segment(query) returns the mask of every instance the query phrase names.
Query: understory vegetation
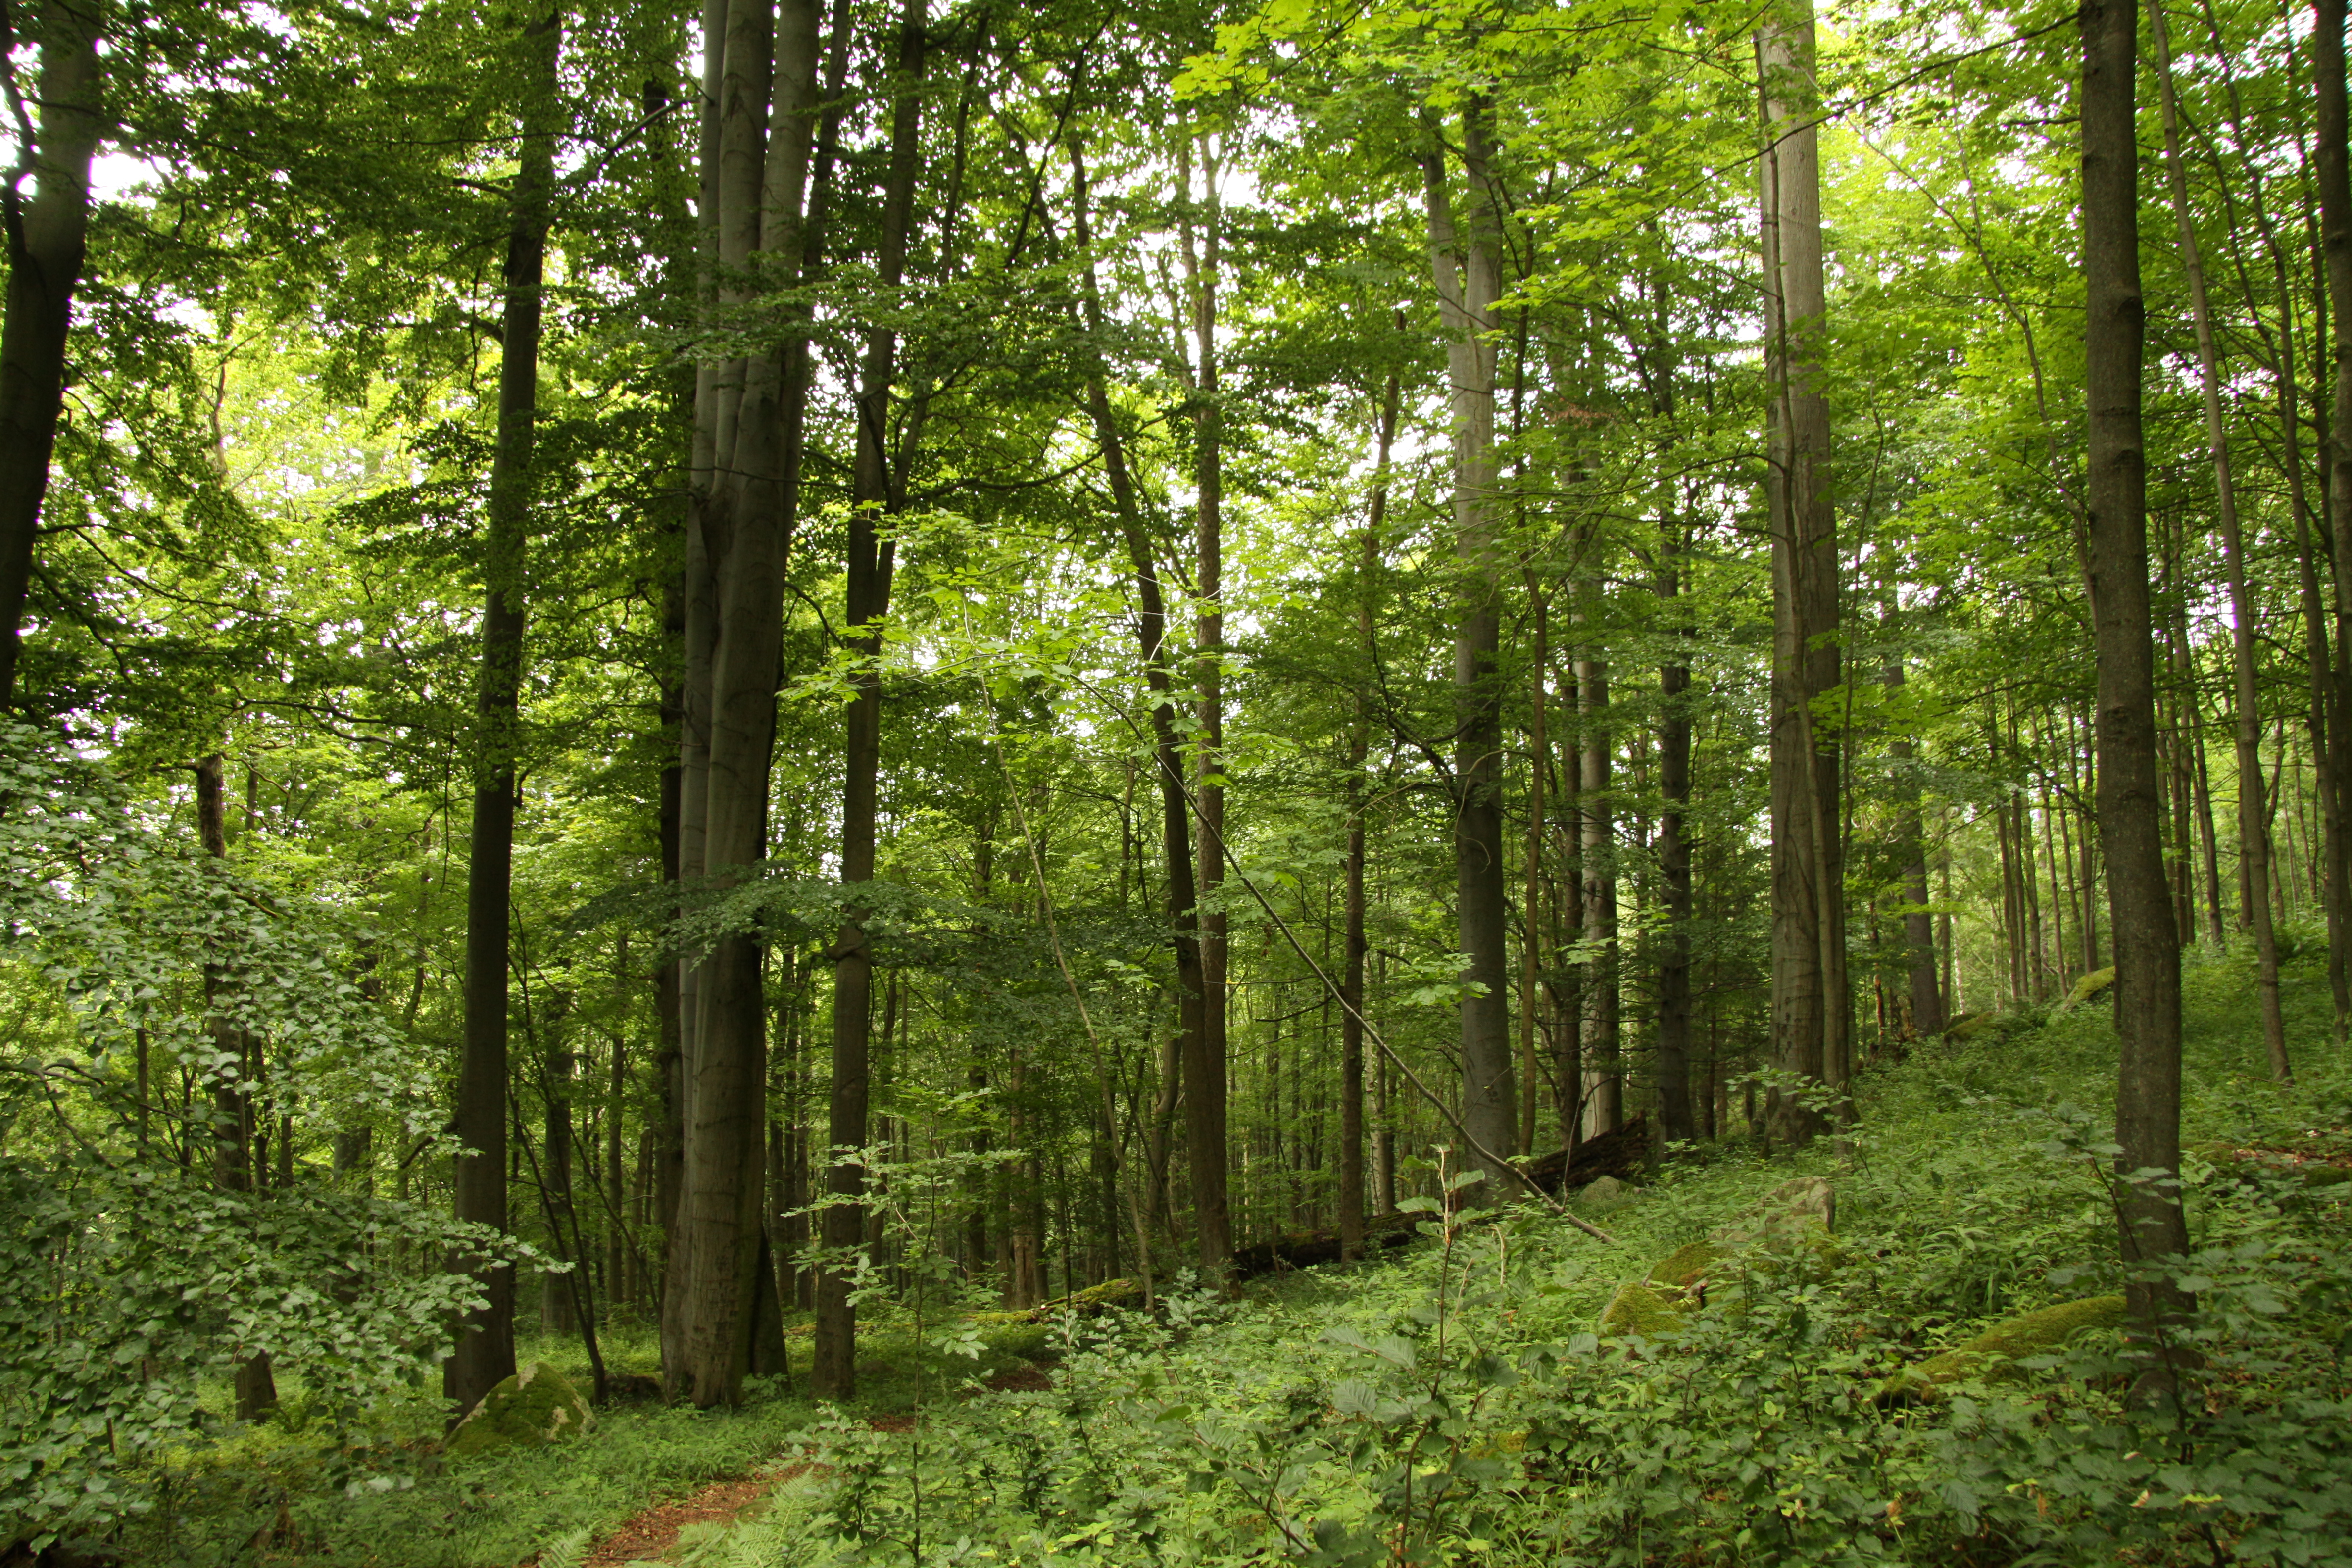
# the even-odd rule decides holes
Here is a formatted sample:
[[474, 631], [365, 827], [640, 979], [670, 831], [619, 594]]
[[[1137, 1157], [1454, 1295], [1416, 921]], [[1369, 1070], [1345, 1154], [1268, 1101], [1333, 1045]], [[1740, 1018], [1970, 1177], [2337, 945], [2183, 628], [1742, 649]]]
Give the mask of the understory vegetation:
[[[1887, 1375], [2005, 1318], [2120, 1286], [2103, 1144], [2114, 1037], [2102, 1008], [2083, 1007], [1959, 1043], [1927, 1042], [1863, 1075], [1864, 1120], [1843, 1147], [1768, 1158], [1739, 1143], [1680, 1152], [1621, 1198], [1580, 1211], [1616, 1238], [1604, 1245], [1530, 1205], [1499, 1216], [1424, 1214], [1424, 1239], [1390, 1261], [1286, 1274], [1227, 1300], [1194, 1289], [1170, 1294], [1155, 1316], [1127, 1310], [982, 1328], [955, 1312], [924, 1333], [900, 1316], [861, 1338], [866, 1398], [837, 1407], [771, 1382], [735, 1413], [620, 1405], [580, 1444], [456, 1463], [432, 1458], [437, 1401], [383, 1406], [366, 1439], [306, 1424], [299, 1394], [269, 1422], [170, 1456], [155, 1509], [120, 1538], [140, 1562], [307, 1563], [461, 1568], [577, 1564], [616, 1522], [654, 1500], [723, 1477], [763, 1477], [773, 1491], [736, 1522], [690, 1529], [671, 1560], [703, 1564], [1311, 1563], [2352, 1563], [2352, 1078], [2312, 1073], [2291, 1093], [2272, 1086], [2243, 1015], [2251, 980], [2242, 953], [2189, 968], [2186, 1127], [2199, 1372], [2180, 1414], [2131, 1405], [2118, 1336], [2094, 1332], [2013, 1368], [1992, 1364], [1925, 1405], [1875, 1404]], [[1738, 1221], [1796, 1174], [1826, 1176], [1837, 1195], [1834, 1237], [1749, 1253], [1737, 1281], [1658, 1338], [1601, 1332], [1611, 1297], [1684, 1244]], [[2288, 969], [2289, 1015], [2300, 1038], [2325, 1028], [2325, 973], [2309, 962]], [[1050, 1388], [991, 1390], [1007, 1369], [1043, 1363]], [[649, 1369], [654, 1349], [640, 1337], [605, 1349], [624, 1364]], [[573, 1347], [530, 1348], [585, 1374]]]

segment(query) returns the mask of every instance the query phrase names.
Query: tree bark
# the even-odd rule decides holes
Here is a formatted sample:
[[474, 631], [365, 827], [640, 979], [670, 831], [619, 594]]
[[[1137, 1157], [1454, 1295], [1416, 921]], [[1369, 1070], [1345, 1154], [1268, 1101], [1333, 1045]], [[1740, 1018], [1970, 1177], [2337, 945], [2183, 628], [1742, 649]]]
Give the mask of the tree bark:
[[[1662, 806], [1657, 848], [1665, 926], [1659, 938], [1656, 1091], [1660, 1133], [1669, 1142], [1690, 1140], [1698, 1135], [1690, 1095], [1691, 963], [1690, 926], [1694, 913], [1692, 867], [1685, 824], [1691, 795], [1692, 729], [1687, 697], [1692, 679], [1687, 662], [1671, 659], [1660, 668], [1659, 774]], [[1696, 630], [1685, 623], [1679, 605], [1685, 542], [1681, 521], [1670, 511], [1661, 521], [1656, 593], [1670, 619], [1668, 633], [1679, 644], [1692, 639]]]
[[[877, 662], [881, 650], [881, 621], [889, 609], [895, 548], [880, 524], [903, 506], [905, 466], [913, 458], [911, 433], [893, 468], [889, 396], [896, 374], [896, 331], [877, 326], [867, 331], [858, 396], [847, 560], [846, 608], [850, 645], [865, 662], [854, 678], [856, 694], [847, 710], [841, 872], [845, 886], [870, 882], [875, 873], [882, 689]], [[835, 1259], [859, 1245], [865, 1230], [863, 1147], [866, 1140], [870, 1076], [872, 956], [862, 910], [853, 910], [835, 941], [832, 1051], [833, 1079], [829, 1113], [824, 1247]], [[926, 56], [926, 0], [908, 0], [902, 12], [892, 74], [891, 140], [876, 265], [885, 289], [896, 289], [903, 279], [919, 161], [920, 84]], [[855, 1395], [855, 1310], [845, 1268], [830, 1264], [817, 1271], [811, 1388], [820, 1398], [846, 1399]]]
[[[1889, 745], [1898, 771], [1895, 775], [1896, 813], [1894, 835], [1895, 854], [1902, 867], [1905, 910], [1903, 923], [1907, 957], [1907, 992], [1913, 1034], [1921, 1037], [1941, 1034], [1948, 1026], [1945, 997], [1939, 985], [1933, 917], [1927, 907], [1930, 899], [1918, 778], [1912, 766], [1916, 760], [1916, 743], [1905, 733]], [[1884, 680], [1890, 691], [1898, 691], [1905, 684], [1905, 668], [1899, 657], [1887, 662]]]
[[[542, 289], [555, 152], [557, 68], [562, 42], [559, 13], [527, 25], [522, 46], [530, 60], [520, 163], [509, 194], [509, 232], [504, 269], [499, 408], [482, 567], [487, 591], [474, 742], [475, 784], [469, 854], [462, 1044], [454, 1124], [460, 1149], [453, 1171], [454, 1217], [504, 1231], [509, 1224], [507, 1182], [509, 936], [525, 616], [525, 566], [531, 521]], [[454, 1354], [444, 1365], [444, 1394], [460, 1417], [515, 1369], [513, 1333], [515, 1282], [511, 1268], [461, 1255], [451, 1267], [477, 1276], [489, 1298], [487, 1307], [461, 1321]]]
[[0, 196], [0, 222], [5, 222], [8, 263], [5, 322], [0, 324], [0, 708], [15, 701], [22, 623], [63, 396], [65, 362], [74, 295], [85, 258], [90, 163], [104, 128], [103, 68], [97, 49], [101, 27], [100, 0], [52, 0], [34, 10], [39, 44], [38, 123], [35, 147], [18, 151], [36, 186], [28, 203], [15, 182]]
[[[2324, 325], [2316, 347], [2332, 350], [2333, 401], [2321, 445], [2325, 459], [2325, 509], [2333, 541], [2335, 608], [2339, 632], [2337, 656], [2345, 661], [2337, 679], [2336, 778], [2339, 789], [2352, 792], [2352, 169], [2347, 169], [2347, 113], [2344, 46], [2345, 0], [2315, 0], [2314, 55], [2315, 68], [2316, 124], [2312, 163], [2319, 210], [2326, 311], [2335, 332], [2330, 345]], [[2330, 869], [2339, 880], [2352, 879], [2352, 844], [2340, 844], [2341, 856]], [[2339, 1000], [2335, 1036], [2340, 1045], [2347, 1037], [2347, 1013]], [[2352, 887], [2337, 897], [2352, 909]], [[2330, 960], [2339, 969], [2348, 961], [2339, 953]], [[2342, 810], [2351, 819], [2352, 805]]]
[[2256, 610], [2249, 588], [2225, 416], [2221, 405], [2219, 353], [2179, 144], [2179, 113], [2168, 33], [2160, 0], [2147, 0], [2161, 105], [2168, 180], [2189, 294], [2200, 363], [2201, 400], [2216, 489], [2217, 516], [2231, 598], [2235, 752], [2239, 774], [2238, 806], [2241, 859], [2257, 892], [2251, 903], [2264, 1041], [2273, 1079], [2283, 1083], [2293, 1081], [2280, 996], [2278, 944], [2269, 896], [2271, 849], [2261, 755], [2261, 718], [2254, 640]]
[[1388, 377], [1379, 415], [1375, 477], [1360, 545], [1356, 597], [1358, 652], [1363, 662], [1349, 739], [1349, 812], [1345, 874], [1341, 1037], [1340, 1137], [1337, 1224], [1342, 1261], [1354, 1260], [1363, 1254], [1367, 1203], [1364, 1134], [1364, 1063], [1361, 1014], [1366, 1002], [1366, 766], [1372, 711], [1377, 598], [1391, 455], [1401, 398], [1400, 378], [1393, 373]]
[[[1822, 384], [1826, 311], [1813, 72], [1814, 25], [1810, 0], [1801, 0], [1759, 28], [1756, 42], [1767, 149], [1761, 161], [1766, 350], [1772, 398], [1767, 487], [1772, 547], [1775, 623], [1771, 704], [1772, 1020], [1781, 1069], [1837, 1092], [1844, 1088], [1848, 1047], [1839, 740], [1822, 733], [1814, 704], [1840, 684], [1838, 550], [1831, 472], [1831, 420]], [[1822, 1117], [1793, 1094], [1775, 1091], [1770, 1104], [1778, 1139], [1802, 1143], [1822, 1127]]]
[[[2136, 132], [2137, 8], [2124, 0], [2089, 0], [2079, 16], [2084, 54], [2081, 95], [2083, 259], [2086, 283], [2085, 384], [2088, 417], [2086, 478], [2089, 582], [2097, 667], [2098, 810], [2116, 963], [2116, 1022], [2120, 1043], [2116, 1128], [2120, 1244], [2127, 1265], [2139, 1266], [2186, 1251], [2188, 1236], [2179, 1191], [2181, 1021], [2179, 944], [2166, 885], [2155, 749], [2153, 634], [2147, 567], [2142, 406], [2144, 323], [2138, 250]], [[2158, 1336], [2161, 1319], [2186, 1310], [2186, 1299], [2166, 1277], [2136, 1266], [2126, 1287], [2145, 1334]]]
[[[1597, 657], [1579, 657], [1575, 668], [1580, 718], [1579, 799], [1582, 834], [1580, 859], [1583, 922], [1580, 936], [1590, 954], [1580, 986], [1583, 1006], [1581, 1100], [1585, 1108], [1580, 1137], [1592, 1140], [1615, 1131], [1622, 1119], [1622, 1005], [1614, 805], [1614, 738], [1609, 731], [1610, 683], [1607, 662]], [[1588, 603], [1598, 603], [1599, 584], [1588, 583], [1581, 596]]]
[[[215, 1186], [225, 1193], [249, 1194], [255, 1189], [253, 1156], [255, 1042], [224, 1014], [215, 1010], [206, 1020], [207, 1032], [221, 1059], [235, 1062], [235, 1075], [217, 1079], [213, 1093]], [[200, 844], [210, 858], [225, 861], [227, 852], [223, 786], [223, 759], [216, 752], [199, 759], [194, 767], [196, 816]], [[278, 1403], [271, 1358], [266, 1352], [237, 1358], [233, 1377], [234, 1409], [239, 1420], [257, 1419]], [[206, 973], [207, 1002], [217, 999], [218, 977]]]
[[[1199, 600], [1195, 621], [1197, 805], [1201, 947], [1203, 994], [1197, 1052], [1185, 1068], [1187, 1121], [1194, 1148], [1224, 1148], [1228, 1142], [1228, 916], [1215, 902], [1223, 878], [1225, 796], [1223, 777], [1222, 422], [1216, 344], [1220, 248], [1215, 165], [1204, 148], [1202, 174], [1208, 196], [1198, 238], [1192, 219], [1189, 154], [1180, 149], [1179, 171], [1185, 184], [1181, 248], [1192, 291], [1192, 322], [1197, 367], [1192, 379], [1196, 494], [1195, 542]], [[1198, 1229], [1198, 1262], [1205, 1278], [1219, 1280], [1230, 1270], [1231, 1226], [1203, 1225]]]
[[1430, 256], [1448, 353], [1454, 445], [1454, 510], [1460, 577], [1456, 596], [1454, 689], [1457, 721], [1453, 773], [1458, 939], [1472, 986], [1460, 1002], [1464, 1132], [1475, 1147], [1463, 1152], [1464, 1167], [1475, 1164], [1486, 1173], [1489, 1201], [1503, 1201], [1518, 1187], [1507, 1158], [1517, 1146], [1507, 987], [1507, 861], [1501, 812], [1500, 587], [1494, 504], [1497, 476], [1494, 436], [1496, 351], [1491, 339], [1499, 289], [1500, 192], [1488, 174], [1490, 106], [1477, 97], [1465, 105], [1462, 123], [1468, 243], [1458, 235], [1446, 180], [1443, 141], [1433, 132], [1424, 164]]

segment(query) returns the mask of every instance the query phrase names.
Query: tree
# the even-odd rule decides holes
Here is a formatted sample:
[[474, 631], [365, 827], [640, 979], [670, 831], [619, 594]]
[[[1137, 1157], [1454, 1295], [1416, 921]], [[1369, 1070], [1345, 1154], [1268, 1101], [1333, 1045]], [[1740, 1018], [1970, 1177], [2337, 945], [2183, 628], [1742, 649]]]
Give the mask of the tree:
[[[16, 38], [13, 18], [5, 35], [9, 58], [0, 60], [0, 78], [15, 122], [19, 161], [0, 195], [0, 220], [5, 220], [8, 264], [5, 322], [0, 324], [0, 706], [15, 697], [21, 626], [62, 405], [68, 327], [84, 262], [91, 161], [104, 129], [104, 72], [99, 50], [102, 24], [99, 0], [49, 0], [34, 9], [32, 37], [38, 46], [39, 75], [31, 100], [40, 107], [36, 128], [12, 63]], [[22, 189], [27, 177], [35, 183], [29, 202]]]
[[[497, 439], [490, 480], [482, 574], [487, 587], [473, 748], [473, 815], [468, 871], [464, 1042], [454, 1123], [461, 1145], [453, 1173], [453, 1215], [459, 1220], [503, 1230], [510, 1225], [507, 1187], [508, 1057], [510, 893], [526, 608], [525, 562], [530, 529], [545, 263], [556, 138], [553, 116], [562, 34], [560, 13], [551, 12], [523, 28], [525, 98], [517, 116], [523, 129], [520, 162], [509, 195], [510, 223], [504, 266]], [[460, 1416], [515, 1370], [513, 1272], [477, 1254], [453, 1259], [455, 1268], [479, 1276], [488, 1304], [467, 1324], [444, 1371], [444, 1393]]]
[[2086, 288], [2084, 382], [2088, 416], [2084, 495], [2097, 673], [2098, 813], [2116, 956], [2116, 1020], [2122, 1044], [2116, 1115], [2118, 1215], [2123, 1256], [2136, 1267], [2128, 1288], [2135, 1313], [2149, 1340], [2162, 1343], [2159, 1323], [2184, 1303], [2160, 1260], [2185, 1253], [2189, 1240], [2179, 1188], [2181, 1021], [2178, 938], [2164, 870], [2160, 799], [2157, 784], [2152, 617], [2148, 584], [2142, 410], [2144, 313], [2137, 233], [2137, 7], [2116, 0], [2095, 0], [2081, 13], [2083, 266]]

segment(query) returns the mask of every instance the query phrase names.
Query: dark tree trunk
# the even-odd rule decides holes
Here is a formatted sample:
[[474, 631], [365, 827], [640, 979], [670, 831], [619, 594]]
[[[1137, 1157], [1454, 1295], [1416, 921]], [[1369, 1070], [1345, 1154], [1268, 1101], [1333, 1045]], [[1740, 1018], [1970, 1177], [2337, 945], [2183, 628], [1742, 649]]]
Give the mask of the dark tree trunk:
[[1519, 1189], [1508, 1160], [1517, 1145], [1508, 1000], [1507, 881], [1501, 795], [1500, 580], [1493, 510], [1497, 476], [1494, 427], [1496, 355], [1491, 338], [1500, 285], [1499, 188], [1489, 175], [1489, 106], [1473, 98], [1461, 121], [1468, 243], [1459, 237], [1447, 184], [1443, 141], [1434, 135], [1424, 157], [1429, 247], [1446, 343], [1452, 395], [1455, 549], [1463, 568], [1456, 606], [1454, 688], [1456, 721], [1453, 777], [1458, 939], [1475, 989], [1461, 1004], [1464, 1162], [1484, 1170], [1495, 1202]]
[[[1203, 164], [1209, 192], [1203, 245], [1197, 244], [1191, 216], [1189, 155], [1179, 152], [1188, 211], [1182, 228], [1184, 260], [1192, 286], [1192, 324], [1198, 364], [1194, 392], [1196, 511], [1196, 565], [1200, 603], [1196, 617], [1198, 891], [1205, 906], [1199, 920], [1203, 995], [1196, 1053], [1184, 1066], [1188, 1142], [1195, 1149], [1224, 1149], [1228, 1142], [1228, 915], [1214, 903], [1223, 879], [1225, 795], [1223, 783], [1222, 417], [1215, 340], [1220, 242], [1213, 164]], [[1229, 1271], [1232, 1238], [1221, 1191], [1217, 1223], [1202, 1222], [1197, 1234], [1199, 1265], [1205, 1278], [1219, 1280]], [[1207, 1214], [1196, 1194], [1196, 1211]]]
[[[2116, 1024], [2121, 1045], [2116, 1124], [2121, 1247], [2128, 1264], [2184, 1253], [2189, 1240], [2179, 1192], [2181, 1021], [2178, 939], [2166, 883], [2155, 747], [2153, 634], [2148, 580], [2141, 414], [2144, 330], [2137, 237], [2137, 11], [2126, 0], [2090, 0], [2082, 12], [2083, 258], [2086, 281], [2085, 382], [2088, 415], [2086, 465], [2089, 584], [2097, 663], [2098, 810], [2116, 961]], [[2160, 1317], [2185, 1310], [2186, 1299], [2167, 1280], [2136, 1271], [2126, 1286], [2137, 1316], [2152, 1334]]]
[[[2326, 314], [2334, 328], [2331, 345], [2323, 326], [2318, 347], [2332, 350], [2333, 400], [2324, 436], [2326, 511], [2333, 539], [2335, 606], [2339, 632], [2352, 626], [2352, 169], [2347, 169], [2347, 114], [2344, 46], [2345, 0], [2315, 0], [2314, 55], [2315, 67], [2316, 127], [2312, 163], [2319, 209]], [[2352, 636], [2340, 635], [2337, 654], [2346, 662], [2338, 681], [2336, 779], [2340, 790], [2352, 791]], [[2352, 877], [2352, 845], [2339, 845], [2341, 858], [2330, 868], [2339, 879]], [[2347, 1014], [2339, 999], [2336, 1033], [2339, 1045], [2347, 1036]], [[2352, 887], [2338, 896], [2352, 909]], [[2340, 969], [2348, 960], [2339, 953], [2331, 962]]]
[[[90, 163], [104, 127], [103, 69], [99, 53], [100, 0], [54, 0], [31, 11], [39, 45], [38, 126], [30, 156], [19, 149], [26, 179], [12, 180], [0, 201], [8, 259], [5, 324], [0, 324], [0, 708], [15, 700], [21, 626], [62, 400], [64, 369], [73, 297], [84, 260]], [[26, 183], [35, 190], [28, 203], [20, 195]]]
[[[1768, 502], [1770, 518], [1775, 624], [1771, 707], [1772, 1030], [1781, 1068], [1835, 1091], [1843, 1090], [1848, 1060], [1839, 741], [1822, 732], [1812, 703], [1840, 684], [1837, 537], [1832, 485], [1829, 413], [1822, 384], [1826, 310], [1821, 217], [1812, 7], [1802, 0], [1758, 29], [1757, 48], [1768, 147], [1761, 163], [1767, 354], [1771, 387]], [[1801, 1143], [1822, 1126], [1821, 1116], [1790, 1094], [1774, 1093], [1776, 1137]]]
[[[1691, 949], [1689, 930], [1694, 911], [1692, 868], [1685, 824], [1691, 792], [1692, 729], [1686, 700], [1691, 679], [1688, 665], [1671, 661], [1660, 668], [1659, 779], [1663, 805], [1657, 849], [1666, 926], [1659, 939], [1656, 1087], [1660, 1133], [1668, 1142], [1691, 1140], [1697, 1135], [1690, 1095]], [[1679, 642], [1691, 635], [1680, 614], [1682, 536], [1680, 521], [1671, 515], [1661, 520], [1657, 593], [1671, 619], [1670, 630]]]
[[[454, 1217], [503, 1230], [509, 1226], [507, 1178], [509, 942], [520, 700], [525, 626], [525, 561], [530, 530], [543, 273], [553, 176], [556, 73], [562, 41], [558, 18], [552, 14], [525, 28], [524, 47], [532, 53], [531, 101], [523, 107], [521, 163], [511, 189], [509, 234], [504, 273], [499, 412], [482, 567], [487, 590], [476, 720], [472, 834], [469, 852], [463, 1034], [454, 1124], [460, 1149], [453, 1171]], [[444, 1393], [460, 1416], [515, 1370], [513, 1331], [515, 1281], [511, 1268], [460, 1256], [452, 1268], [476, 1274], [490, 1300], [461, 1322], [454, 1353], [444, 1368]]]
[[[213, 1093], [215, 1184], [224, 1193], [248, 1194], [255, 1190], [254, 1138], [257, 1042], [222, 1014], [215, 1011], [207, 1019], [207, 1032], [222, 1060], [234, 1063], [234, 1075], [217, 1080]], [[207, 855], [219, 861], [227, 854], [221, 755], [213, 753], [200, 759], [194, 766], [196, 818], [200, 843]], [[271, 1358], [266, 1352], [237, 1358], [233, 1377], [234, 1408], [238, 1420], [254, 1420], [278, 1404]], [[207, 1001], [218, 999], [221, 982], [206, 973]]]
[[[902, 505], [905, 468], [914, 455], [911, 431], [892, 468], [890, 395], [896, 373], [897, 334], [885, 327], [868, 331], [856, 411], [856, 449], [847, 558], [846, 610], [851, 647], [869, 662], [855, 678], [856, 693], [847, 710], [841, 870], [845, 885], [871, 881], [875, 868], [882, 689], [875, 661], [881, 650], [879, 620], [888, 612], [894, 562], [893, 542], [883, 536], [882, 521]], [[843, 1152], [862, 1148], [867, 1139], [873, 962], [861, 910], [854, 910], [835, 939], [827, 1193], [835, 1202], [824, 1212], [824, 1247], [836, 1257], [862, 1244], [866, 1209], [856, 1200], [864, 1191], [864, 1166]], [[876, 268], [886, 289], [895, 289], [902, 279], [919, 164], [920, 79], [925, 65], [925, 0], [908, 0], [902, 16], [892, 79], [892, 132]], [[847, 1399], [855, 1394], [855, 1305], [849, 1300], [850, 1277], [842, 1268], [827, 1266], [817, 1272], [811, 1388], [821, 1398]]]

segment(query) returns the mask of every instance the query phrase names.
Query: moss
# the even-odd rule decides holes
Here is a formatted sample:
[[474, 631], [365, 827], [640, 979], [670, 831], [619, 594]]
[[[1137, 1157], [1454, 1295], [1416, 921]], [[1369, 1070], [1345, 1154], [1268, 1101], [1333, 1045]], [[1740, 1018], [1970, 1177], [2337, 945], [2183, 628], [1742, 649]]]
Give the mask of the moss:
[[2055, 1011], [2066, 1012], [2109, 990], [2115, 982], [2116, 971], [2113, 966], [2089, 972], [2077, 979], [2063, 1000], [2059, 1004]]
[[1706, 1242], [1690, 1242], [1680, 1247], [1653, 1267], [1645, 1280], [1652, 1288], [1686, 1291], [1700, 1284], [1713, 1266], [1728, 1255], [1725, 1249]]
[[2014, 1016], [1998, 1013], [1969, 1013], [1954, 1019], [1945, 1031], [1944, 1039], [1958, 1043], [1989, 1035], [2004, 1036], [2020, 1026], [2023, 1021]]
[[446, 1449], [452, 1456], [466, 1456], [520, 1447], [538, 1447], [583, 1435], [595, 1422], [587, 1401], [561, 1373], [542, 1363], [533, 1362], [495, 1386], [467, 1415], [447, 1439]]
[[1680, 1314], [1662, 1295], [1643, 1284], [1626, 1284], [1618, 1289], [1602, 1313], [1598, 1325], [1602, 1335], [1664, 1338], [1677, 1332], [1681, 1326]]
[[1892, 1375], [1875, 1395], [1881, 1405], [1933, 1400], [1941, 1385], [1967, 1377], [1998, 1378], [2015, 1375], [2013, 1362], [2058, 1350], [2078, 1331], [2120, 1327], [2128, 1316], [2125, 1297], [2114, 1294], [2054, 1305], [2000, 1322], [1962, 1344]]

